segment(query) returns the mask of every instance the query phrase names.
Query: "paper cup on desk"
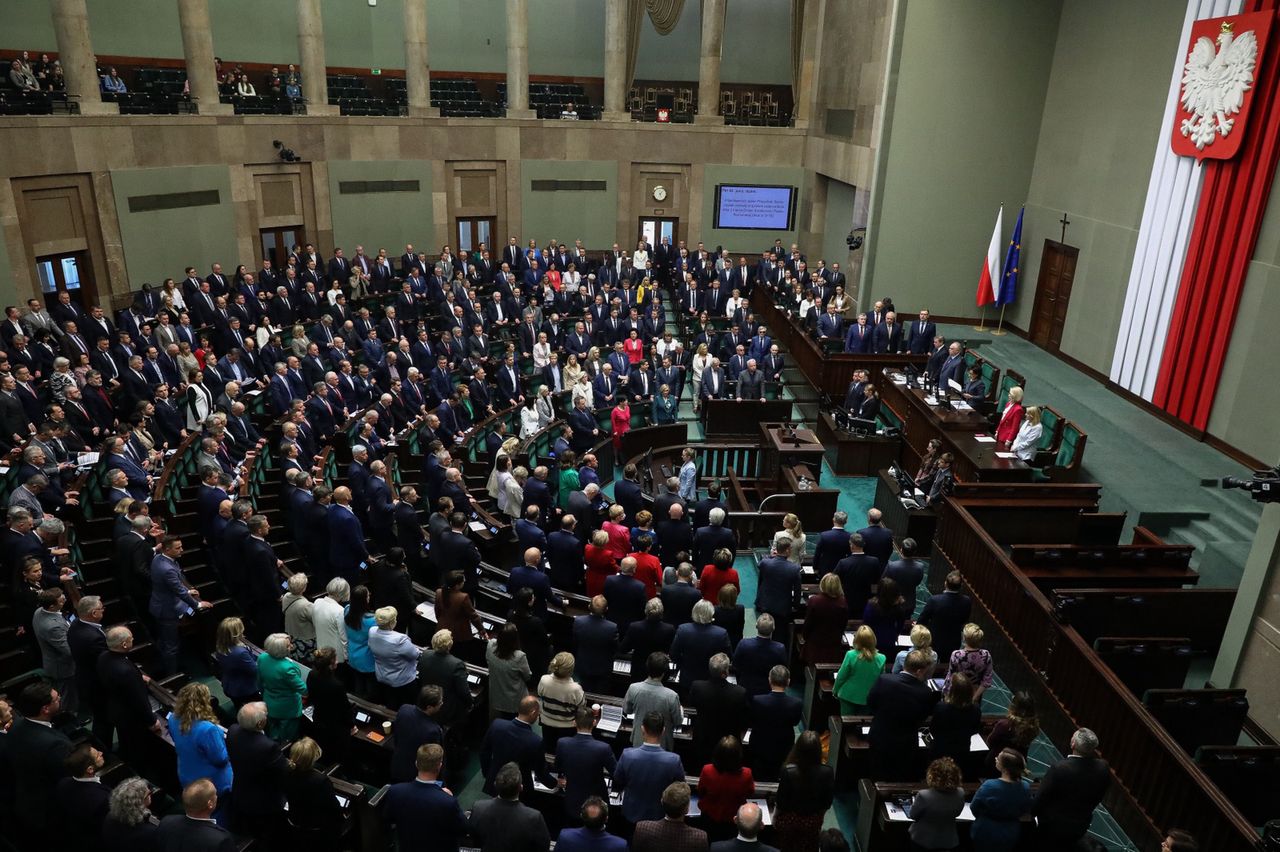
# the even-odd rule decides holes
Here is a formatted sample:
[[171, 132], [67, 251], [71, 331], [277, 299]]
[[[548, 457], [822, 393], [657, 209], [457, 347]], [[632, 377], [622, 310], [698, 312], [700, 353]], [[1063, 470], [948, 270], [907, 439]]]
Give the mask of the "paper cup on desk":
[[384, 736], [390, 736], [392, 729], [392, 721], [384, 721], [382, 724], [382, 732]]

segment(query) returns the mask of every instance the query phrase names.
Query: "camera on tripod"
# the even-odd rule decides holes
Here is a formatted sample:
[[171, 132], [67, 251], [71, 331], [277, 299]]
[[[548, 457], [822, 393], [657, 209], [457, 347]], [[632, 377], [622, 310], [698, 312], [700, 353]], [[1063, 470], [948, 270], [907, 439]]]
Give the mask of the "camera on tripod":
[[1267, 470], [1255, 470], [1251, 479], [1244, 479], [1237, 477], [1222, 477], [1221, 484], [1222, 489], [1240, 489], [1248, 491], [1254, 500], [1261, 503], [1280, 502], [1280, 467]]

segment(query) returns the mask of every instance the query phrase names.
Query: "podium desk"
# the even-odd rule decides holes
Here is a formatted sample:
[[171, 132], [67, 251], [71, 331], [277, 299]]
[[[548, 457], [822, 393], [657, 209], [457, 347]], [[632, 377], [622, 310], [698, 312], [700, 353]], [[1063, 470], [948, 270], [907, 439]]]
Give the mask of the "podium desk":
[[795, 429], [793, 439], [791, 431], [779, 422], [759, 422], [757, 434], [761, 439], [762, 456], [760, 470], [761, 480], [773, 479], [780, 488], [784, 485], [782, 467], [804, 465], [815, 474], [811, 484], [818, 487], [825, 451], [824, 446], [813, 430], [806, 428]]
[[875, 476], [877, 472], [899, 459], [902, 443], [902, 438], [872, 434], [863, 436], [838, 428], [830, 412], [821, 412], [815, 426], [817, 438], [824, 444], [826, 457], [833, 471], [839, 476]]
[[884, 525], [893, 531], [895, 540], [899, 542], [908, 536], [916, 540], [919, 554], [927, 554], [931, 552], [933, 538], [937, 528], [937, 515], [934, 509], [926, 507], [911, 509], [904, 507], [900, 501], [901, 487], [887, 469], [880, 469], [877, 474], [876, 492], [874, 505], [881, 510]]

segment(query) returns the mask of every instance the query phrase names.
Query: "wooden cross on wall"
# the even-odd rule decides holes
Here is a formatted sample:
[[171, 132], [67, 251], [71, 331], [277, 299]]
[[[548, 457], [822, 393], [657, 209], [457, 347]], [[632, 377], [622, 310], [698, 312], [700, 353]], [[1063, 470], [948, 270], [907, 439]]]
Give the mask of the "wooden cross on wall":
[[1065, 210], [1062, 217], [1059, 221], [1062, 226], [1062, 233], [1060, 243], [1065, 245], [1065, 236], [1067, 228], [1071, 223], [1067, 216]]

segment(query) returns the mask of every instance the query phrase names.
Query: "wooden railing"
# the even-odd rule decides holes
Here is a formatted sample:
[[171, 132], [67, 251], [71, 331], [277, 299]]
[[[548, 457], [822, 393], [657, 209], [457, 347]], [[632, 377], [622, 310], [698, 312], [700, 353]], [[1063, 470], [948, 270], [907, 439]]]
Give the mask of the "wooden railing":
[[1155, 845], [1163, 828], [1179, 825], [1197, 835], [1203, 848], [1233, 852], [1257, 850], [1257, 833], [1116, 676], [1099, 659], [1087, 643], [1073, 628], [1055, 622], [1049, 600], [1020, 572], [960, 501], [949, 500], [942, 505], [939, 531], [935, 541], [940, 557], [962, 571], [974, 597], [1021, 661], [1009, 660], [1010, 667], [1019, 663], [1039, 674], [1054, 701], [1065, 711], [1072, 725], [1095, 728], [1102, 737], [1103, 755], [1109, 762], [1121, 795], [1107, 798], [1119, 821], [1137, 845]]

